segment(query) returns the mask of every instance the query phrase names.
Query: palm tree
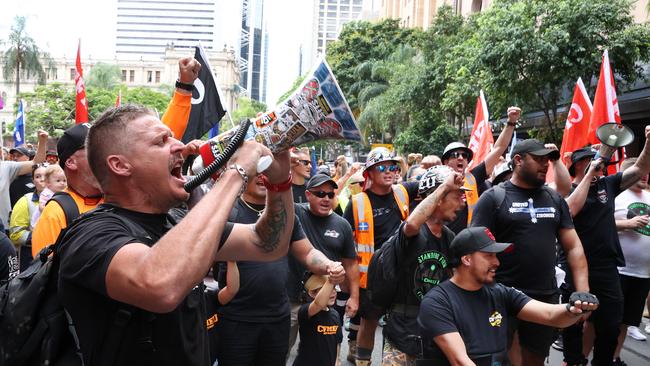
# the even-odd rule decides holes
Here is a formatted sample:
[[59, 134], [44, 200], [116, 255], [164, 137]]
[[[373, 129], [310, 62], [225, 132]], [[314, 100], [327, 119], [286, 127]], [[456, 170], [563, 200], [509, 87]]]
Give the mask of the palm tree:
[[25, 17], [20, 16], [16, 16], [7, 43], [9, 47], [3, 54], [4, 63], [3, 66], [3, 75], [5, 80], [13, 80], [15, 76], [16, 96], [20, 91], [20, 80], [22, 75], [28, 78], [32, 76], [37, 76], [39, 84], [44, 84], [45, 80], [45, 73], [41, 62], [41, 58], [49, 58], [46, 53], [41, 52], [35, 42], [25, 31], [25, 25], [26, 21]]
[[121, 83], [121, 75], [122, 75], [120, 67], [116, 65], [108, 64], [99, 62], [92, 67], [84, 83], [88, 86], [112, 90]]

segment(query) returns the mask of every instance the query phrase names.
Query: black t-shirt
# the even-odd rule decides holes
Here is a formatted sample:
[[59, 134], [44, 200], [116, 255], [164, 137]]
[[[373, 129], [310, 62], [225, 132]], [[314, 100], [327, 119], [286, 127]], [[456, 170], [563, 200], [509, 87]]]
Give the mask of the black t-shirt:
[[342, 332], [340, 324], [339, 314], [335, 309], [331, 308], [321, 311], [310, 318], [308, 314], [309, 304], [303, 304], [298, 311], [299, 332], [300, 338], [297, 356], [292, 366], [332, 366], [336, 364], [337, 346], [342, 340]]
[[497, 283], [490, 286], [483, 286], [479, 291], [468, 291], [459, 287], [451, 281], [446, 281], [431, 290], [422, 301], [418, 318], [418, 323], [420, 327], [423, 341], [432, 345], [433, 352], [429, 357], [434, 358], [434, 365], [449, 365], [445, 355], [432, 340], [437, 336], [450, 333], [458, 332], [465, 343], [467, 354], [478, 366], [507, 365], [507, 350], [508, 316], [515, 317], [531, 299], [520, 291]]
[[[396, 255], [400, 278], [394, 304], [402, 304], [418, 306], [425, 295], [434, 287], [451, 277], [452, 272], [449, 266], [449, 246], [455, 235], [451, 230], [443, 225], [441, 238], [434, 236], [426, 224], [421, 225], [418, 235], [410, 238], [406, 237], [403, 232], [404, 222], [398, 229], [396, 245]], [[389, 340], [394, 345], [401, 351], [416, 357], [420, 351], [419, 345], [411, 335], [419, 335], [419, 331], [416, 316], [411, 316], [398, 312], [393, 312], [389, 311], [388, 321], [384, 329], [384, 334]]]
[[[106, 208], [140, 226], [146, 233], [145, 237], [136, 238], [127, 225], [119, 219], [106, 214], [79, 221], [69, 229], [66, 240], [59, 246], [60, 260], [59, 294], [62, 304], [72, 317], [79, 340], [85, 364], [99, 364], [105, 335], [112, 329], [117, 310], [126, 306], [108, 297], [106, 286], [106, 275], [108, 267], [117, 251], [129, 243], [140, 242], [152, 246], [173, 226], [167, 215], [135, 212], [104, 203], [100, 208]], [[206, 307], [202, 283], [199, 283], [184, 299], [175, 310], [164, 314], [155, 314], [139, 309], [134, 312], [130, 321], [124, 330], [120, 350], [109, 350], [116, 355], [116, 365], [154, 364], [159, 365], [208, 365], [210, 360], [206, 326]], [[228, 222], [221, 239], [223, 244], [232, 230], [232, 224]], [[140, 338], [150, 338], [155, 352], [147, 347], [143, 347]]]
[[19, 264], [17, 254], [15, 249], [12, 243], [9, 239], [4, 232], [0, 232], [0, 285], [6, 281], [10, 280], [14, 277], [19, 274]]
[[[235, 321], [255, 322], [257, 323], [276, 322], [290, 315], [290, 306], [287, 292], [288, 270], [288, 257], [285, 256], [277, 260], [269, 262], [241, 261], [237, 262], [239, 272], [240, 284], [239, 290], [233, 299], [227, 304], [220, 308], [220, 316]], [[255, 223], [259, 217], [257, 212], [247, 206], [240, 198], [233, 208], [229, 221], [245, 224]], [[305, 236], [299, 221], [296, 216], [290, 243], [303, 239]], [[226, 263], [219, 263], [218, 283], [226, 283], [227, 268]], [[262, 210], [264, 205], [249, 204], [256, 210]]]
[[17, 201], [26, 194], [35, 190], [32, 178], [32, 174], [24, 174], [16, 177], [9, 187], [11, 207], [13, 208]]
[[292, 184], [292, 187], [293, 199], [295, 203], [303, 203], [307, 202], [306, 195], [306, 189], [304, 184], [302, 185]]
[[525, 189], [518, 187], [507, 181], [503, 185], [506, 191], [505, 197], [498, 211], [494, 212], [497, 206], [494, 187], [487, 191], [480, 197], [473, 215], [471, 226], [484, 226], [489, 228], [495, 236], [497, 241], [514, 244], [511, 250], [499, 254], [500, 265], [497, 271], [496, 281], [519, 289], [531, 295], [546, 295], [555, 293], [557, 289], [555, 280], [556, 242], [559, 230], [563, 228], [572, 229], [573, 225], [567, 203], [554, 191], [547, 187], [542, 187], [535, 189]]
[[[469, 172], [474, 176], [476, 183], [479, 196], [483, 194], [489, 187], [489, 183], [487, 180], [489, 177], [487, 173], [485, 164], [486, 163], [482, 162], [474, 168]], [[468, 217], [469, 212], [468, 210], [468, 206], [464, 205], [460, 210], [456, 212], [456, 219], [446, 225], [455, 233], [458, 233], [467, 227]]]
[[[393, 235], [402, 221], [401, 211], [398, 206], [392, 191], [384, 195], [378, 195], [369, 190], [365, 191], [368, 196], [373, 212], [374, 234], [374, 246], [375, 250], [379, 249], [384, 242], [392, 235]], [[417, 196], [419, 182], [407, 182], [401, 184], [406, 188], [409, 198], [409, 202], [414, 200]], [[356, 230], [354, 220], [354, 214], [352, 210], [353, 203], [350, 201], [346, 207], [344, 214], [344, 218], [348, 221], [353, 231]]]
[[[309, 203], [295, 205], [295, 212], [307, 237], [315, 249], [319, 250], [328, 258], [333, 261], [341, 261], [342, 258], [351, 259], [356, 259], [356, 247], [353, 239], [352, 230], [348, 222], [338, 215], [334, 214], [325, 217], [317, 216], [311, 213], [309, 209]], [[302, 291], [302, 281], [305, 274], [306, 268], [291, 255], [289, 258], [289, 267], [288, 294], [291, 301], [298, 302]]]

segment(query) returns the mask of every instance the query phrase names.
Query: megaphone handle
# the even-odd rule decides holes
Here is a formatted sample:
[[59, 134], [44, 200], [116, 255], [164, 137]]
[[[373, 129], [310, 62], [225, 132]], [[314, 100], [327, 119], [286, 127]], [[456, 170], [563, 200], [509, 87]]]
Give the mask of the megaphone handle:
[[262, 157], [261, 157], [257, 164], [257, 173], [261, 173], [268, 169], [271, 164], [273, 160], [271, 156], [264, 156]]

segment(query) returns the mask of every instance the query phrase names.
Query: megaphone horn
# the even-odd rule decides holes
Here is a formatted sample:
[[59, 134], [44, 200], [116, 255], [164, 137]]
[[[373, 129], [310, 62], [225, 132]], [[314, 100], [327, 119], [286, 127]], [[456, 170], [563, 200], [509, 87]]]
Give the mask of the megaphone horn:
[[[245, 140], [255, 140], [265, 145], [273, 152], [279, 152], [317, 140], [328, 139], [338, 139], [354, 141], [361, 141], [362, 137], [351, 110], [329, 66], [325, 60], [320, 60], [309, 75], [297, 90], [283, 102], [271, 111], [261, 114], [252, 120], [245, 135]], [[195, 175], [222, 153], [225, 147], [235, 135], [237, 127], [211, 139], [200, 147], [201, 153], [192, 166]], [[270, 165], [270, 159], [257, 166], [260, 173]]]
[[629, 127], [616, 123], [607, 123], [600, 126], [596, 131], [596, 135], [601, 144], [598, 154], [593, 158], [595, 159], [601, 158], [606, 162], [610, 161], [616, 149], [626, 146], [633, 142], [634, 138], [634, 133]]

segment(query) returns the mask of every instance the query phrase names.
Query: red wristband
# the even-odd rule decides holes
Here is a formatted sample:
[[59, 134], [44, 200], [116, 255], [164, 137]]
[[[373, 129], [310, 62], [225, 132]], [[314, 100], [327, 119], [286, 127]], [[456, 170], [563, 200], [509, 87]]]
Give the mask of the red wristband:
[[284, 182], [276, 184], [272, 184], [265, 175], [262, 175], [262, 179], [263, 183], [267, 190], [275, 192], [282, 192], [286, 191], [290, 189], [292, 185], [292, 176], [291, 172], [290, 172], [287, 180]]

